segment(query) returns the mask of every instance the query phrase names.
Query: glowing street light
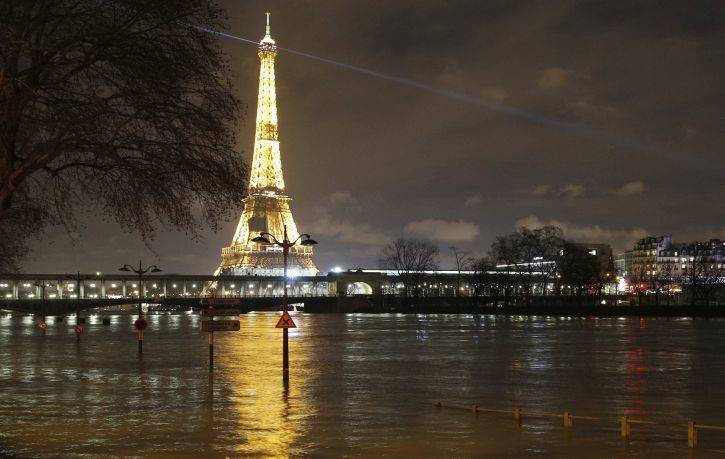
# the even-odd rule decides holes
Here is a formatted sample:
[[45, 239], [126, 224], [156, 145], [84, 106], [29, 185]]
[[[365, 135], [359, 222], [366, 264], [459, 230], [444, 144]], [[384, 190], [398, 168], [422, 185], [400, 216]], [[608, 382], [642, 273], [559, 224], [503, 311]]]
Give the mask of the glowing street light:
[[143, 282], [143, 276], [148, 273], [157, 273], [163, 271], [155, 265], [148, 266], [144, 269], [140, 259], [139, 261], [138, 268], [132, 267], [131, 265], [125, 264], [119, 268], [119, 271], [130, 272], [137, 274], [139, 278], [138, 309], [138, 318], [135, 322], [135, 326], [138, 332], [138, 349], [140, 355], [142, 353], [143, 343], [143, 331], [146, 327], [147, 323], [142, 316], [142, 304]]
[[[41, 297], [41, 301], [42, 299], [41, 305], [42, 317], [38, 325], [41, 331], [42, 336], [45, 336], [45, 331], [47, 327], [46, 321], [45, 310], [45, 291], [46, 287], [52, 287], [53, 285], [44, 281], [37, 281], [33, 284], [40, 289]], [[51, 294], [51, 298], [55, 297]], [[12, 297], [12, 295], [9, 296]]]
[[75, 291], [75, 295], [71, 295], [71, 298], [77, 299], [76, 304], [76, 335], [77, 341], [80, 341], [80, 336], [84, 329], [82, 325], [85, 321], [85, 319], [80, 318], [80, 310], [81, 288], [82, 276], [79, 270], [75, 276], [67, 275], [66, 276], [67, 279], [71, 279], [77, 281], [74, 289], [72, 285], [69, 285], [69, 291]]
[[[260, 232], [260, 235], [250, 241], [260, 244], [271, 245], [275, 245], [282, 248], [283, 256], [283, 280], [284, 284], [283, 305], [283, 312], [288, 311], [288, 257], [289, 249], [298, 243], [304, 246], [310, 246], [318, 244], [309, 234], [300, 234], [293, 242], [288, 239], [286, 224], [283, 227], [283, 240], [279, 241], [273, 234], [266, 232]], [[289, 376], [288, 343], [288, 329], [283, 327], [283, 378], [287, 380]]]

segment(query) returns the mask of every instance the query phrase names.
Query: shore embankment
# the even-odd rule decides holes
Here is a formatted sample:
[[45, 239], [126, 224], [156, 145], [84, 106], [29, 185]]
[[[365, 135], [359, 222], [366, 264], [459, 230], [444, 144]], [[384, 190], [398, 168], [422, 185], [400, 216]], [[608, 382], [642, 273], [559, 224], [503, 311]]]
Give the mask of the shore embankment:
[[[578, 316], [615, 317], [619, 316], [662, 317], [725, 317], [725, 304], [695, 305], [665, 302], [653, 303], [651, 298], [646, 298], [640, 305], [637, 298], [615, 297], [604, 298], [563, 296], [532, 297], [528, 305], [523, 299], [512, 299], [508, 302], [500, 297], [431, 297], [405, 298], [389, 296], [359, 296], [291, 297], [289, 303], [295, 305], [295, 309], [311, 313], [391, 313], [414, 314], [488, 314], [511, 315]], [[16, 300], [0, 302], [0, 310], [5, 310], [50, 316], [72, 315], [78, 310], [82, 315], [89, 310], [102, 313], [117, 313], [122, 310], [136, 311], [136, 303], [127, 299], [81, 300], [63, 299], [59, 300]], [[200, 308], [200, 300], [192, 298], [176, 298], [169, 297], [143, 300], [154, 309], [167, 311], [196, 309]], [[257, 311], [279, 311], [283, 300], [279, 298], [249, 298], [239, 298], [238, 310], [242, 313]]]
[[305, 301], [305, 311], [312, 313], [387, 313], [440, 314], [488, 314], [513, 315], [585, 316], [615, 317], [620, 316], [663, 317], [725, 317], [725, 305], [662, 305], [646, 304], [642, 305], [612, 302], [607, 304], [596, 304], [588, 298], [578, 303], [575, 298], [569, 298], [559, 303], [550, 301], [528, 304], [503, 304], [499, 301], [491, 301], [485, 298], [448, 298], [434, 297], [413, 299], [362, 297], [345, 297], [323, 302]]

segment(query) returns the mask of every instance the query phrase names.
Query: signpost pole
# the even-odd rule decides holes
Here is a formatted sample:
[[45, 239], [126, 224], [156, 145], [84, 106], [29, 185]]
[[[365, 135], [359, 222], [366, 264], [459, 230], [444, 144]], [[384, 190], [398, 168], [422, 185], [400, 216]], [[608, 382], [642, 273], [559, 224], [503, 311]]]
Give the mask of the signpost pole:
[[288, 329], [284, 327], [283, 332], [283, 373], [284, 379], [289, 379], [289, 366], [288, 343]]
[[[213, 366], [214, 364], [213, 360], [214, 350], [214, 336], [213, 327], [209, 333], [209, 361], [210, 371], [213, 370]], [[209, 320], [213, 322], [214, 320], [213, 308], [213, 304], [210, 303], [208, 309], [210, 318]]]
[[240, 331], [240, 325], [238, 320], [224, 320], [216, 321], [215, 316], [239, 316], [239, 309], [214, 309], [214, 304], [229, 304], [228, 299], [222, 298], [216, 298], [213, 290], [211, 296], [201, 300], [202, 307], [205, 304], [209, 307], [205, 310], [202, 308], [202, 314], [207, 316], [208, 320], [201, 320], [201, 332], [208, 332], [209, 354], [209, 370], [213, 372], [214, 358], [214, 331]]
[[210, 370], [213, 369], [214, 361], [213, 363], [214, 349], [214, 332], [212, 331], [210, 332], [209, 333], [209, 360]]
[[[287, 283], [288, 285], [287, 273], [288, 253], [290, 244], [287, 235], [286, 224], [284, 227], [283, 254], [283, 276], [284, 290], [283, 301], [283, 313], [286, 313], [288, 309], [288, 292]], [[288, 329], [283, 327], [283, 381], [289, 381], [289, 367], [288, 344]]]
[[288, 328], [297, 328], [288, 311], [288, 259], [289, 249], [301, 240], [300, 245], [307, 246], [317, 244], [317, 242], [311, 239], [309, 234], [301, 234], [293, 241], [289, 241], [286, 225], [284, 225], [283, 241], [281, 241], [272, 234], [267, 232], [260, 232], [259, 236], [252, 239], [251, 242], [262, 244], [273, 244], [282, 248], [283, 256], [283, 297], [282, 314], [276, 326], [283, 329], [282, 363], [283, 371], [283, 379], [287, 384], [289, 377], [289, 363]]
[[138, 317], [134, 323], [134, 325], [137, 331], [138, 349], [139, 357], [142, 357], [143, 347], [143, 331], [147, 328], [148, 324], [143, 318], [142, 303], [145, 294], [144, 290], [143, 277], [147, 272], [156, 273], [163, 271], [155, 265], [147, 266], [145, 270], [140, 259], [137, 269], [130, 265], [126, 264], [119, 268], [120, 271], [128, 272], [132, 272], [138, 275], [138, 289], [137, 293], [138, 307]]
[[40, 285], [39, 283], [34, 284], [37, 286], [39, 285], [41, 290], [41, 319], [38, 325], [41, 331], [41, 336], [45, 336], [45, 331], [47, 327], [46, 321], [45, 306], [45, 281], [41, 281]]
[[81, 287], [81, 274], [78, 270], [76, 278], [76, 335], [78, 343], [80, 340], [83, 327], [81, 324], [82, 322], [80, 316], [80, 310], [81, 290], [80, 285]]
[[47, 327], [46, 321], [45, 306], [45, 281], [42, 281], [41, 291], [42, 303], [42, 315], [41, 324], [42, 335], [45, 336], [45, 331]]
[[[139, 277], [139, 283], [138, 306], [138, 318], [139, 324], [142, 319], [143, 321], [142, 312], [142, 298], [144, 291], [142, 269], [141, 260], [139, 260], [139, 269], [138, 273]], [[143, 351], [143, 330], [139, 329], [137, 334], [138, 346], [138, 352], [140, 356]]]

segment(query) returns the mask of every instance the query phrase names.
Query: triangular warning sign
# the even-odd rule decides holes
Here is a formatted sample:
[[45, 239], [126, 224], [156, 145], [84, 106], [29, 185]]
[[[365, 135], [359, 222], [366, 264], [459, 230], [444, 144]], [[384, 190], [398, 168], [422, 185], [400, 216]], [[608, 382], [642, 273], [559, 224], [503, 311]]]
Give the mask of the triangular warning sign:
[[294, 322], [292, 318], [287, 311], [284, 311], [282, 315], [277, 323], [275, 328], [296, 328], [296, 324]]

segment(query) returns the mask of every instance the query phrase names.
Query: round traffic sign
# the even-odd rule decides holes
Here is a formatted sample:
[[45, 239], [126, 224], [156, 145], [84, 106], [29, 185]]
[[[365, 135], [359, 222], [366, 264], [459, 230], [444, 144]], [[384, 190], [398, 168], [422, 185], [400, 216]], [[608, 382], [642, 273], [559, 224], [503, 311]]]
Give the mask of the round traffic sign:
[[38, 325], [40, 329], [45, 330], [47, 327], [47, 323], [44, 321], [40, 321]]
[[142, 318], [138, 318], [134, 323], [135, 328], [140, 331], [144, 330], [146, 329], [148, 325], [147, 321]]

